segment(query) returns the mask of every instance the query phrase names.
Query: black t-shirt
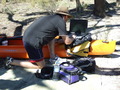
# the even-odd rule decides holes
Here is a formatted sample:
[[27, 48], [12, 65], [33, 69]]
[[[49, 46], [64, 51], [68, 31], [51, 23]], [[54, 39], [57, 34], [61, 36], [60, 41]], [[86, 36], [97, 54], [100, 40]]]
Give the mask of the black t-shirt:
[[41, 17], [34, 22], [28, 27], [23, 36], [23, 41], [28, 43], [33, 46], [37, 48], [39, 48], [39, 47], [44, 45], [47, 44], [52, 40], [58, 35], [60, 36], [65, 35], [67, 34], [66, 29], [66, 24], [62, 17], [58, 15], [48, 15], [50, 16], [45, 16]]

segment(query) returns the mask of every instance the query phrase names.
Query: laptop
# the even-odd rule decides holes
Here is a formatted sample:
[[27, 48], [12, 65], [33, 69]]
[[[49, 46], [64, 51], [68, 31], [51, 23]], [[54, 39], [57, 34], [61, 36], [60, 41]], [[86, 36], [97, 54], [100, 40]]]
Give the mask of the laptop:
[[76, 32], [74, 33], [79, 36], [80, 35], [83, 33], [85, 33], [88, 26], [88, 20], [84, 20], [76, 18], [75, 19], [71, 19], [70, 22], [70, 29], [68, 33], [72, 32]]

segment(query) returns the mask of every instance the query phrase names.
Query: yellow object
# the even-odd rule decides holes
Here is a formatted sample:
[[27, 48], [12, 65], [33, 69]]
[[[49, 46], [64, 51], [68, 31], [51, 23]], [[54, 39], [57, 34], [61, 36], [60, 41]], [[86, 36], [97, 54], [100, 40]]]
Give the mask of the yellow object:
[[74, 55], [81, 56], [96, 55], [107, 55], [112, 54], [115, 50], [116, 45], [116, 41], [112, 41], [100, 40], [94, 40], [90, 42], [88, 41], [83, 43], [83, 44], [76, 46], [72, 48], [67, 49], [67, 53]]
[[72, 48], [67, 49], [67, 53], [74, 55], [81, 56], [88, 56], [89, 49], [90, 45], [90, 42], [88, 41], [84, 42], [83, 44], [76, 46]]
[[55, 39], [59, 39], [60, 37], [61, 36], [56, 36]]
[[90, 51], [88, 54], [91, 55], [105, 55], [112, 54], [115, 50], [116, 45], [116, 41], [111, 41], [99, 40], [95, 40], [91, 42]]

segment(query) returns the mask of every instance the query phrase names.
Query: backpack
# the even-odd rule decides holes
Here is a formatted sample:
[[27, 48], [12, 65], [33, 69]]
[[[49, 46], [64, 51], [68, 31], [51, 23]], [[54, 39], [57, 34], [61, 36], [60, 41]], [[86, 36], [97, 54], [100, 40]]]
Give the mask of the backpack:
[[73, 60], [73, 65], [79, 67], [84, 71], [88, 73], [93, 73], [95, 70], [96, 63], [94, 59], [87, 57], [83, 57], [85, 58], [77, 58], [74, 62]]

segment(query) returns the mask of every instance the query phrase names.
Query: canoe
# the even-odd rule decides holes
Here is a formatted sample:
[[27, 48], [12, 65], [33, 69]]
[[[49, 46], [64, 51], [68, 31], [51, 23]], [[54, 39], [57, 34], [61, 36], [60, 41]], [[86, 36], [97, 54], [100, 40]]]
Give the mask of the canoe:
[[[15, 58], [22, 58], [27, 59], [29, 58], [27, 53], [23, 45], [22, 38], [23, 37], [7, 37], [8, 43], [7, 45], [0, 45], [0, 58], [4, 58], [8, 56]], [[91, 41], [90, 44], [88, 55], [105, 55], [112, 54], [114, 52], [116, 44], [116, 41], [111, 41], [97, 40], [93, 40], [95, 41]], [[60, 57], [71, 57], [71, 55], [68, 55], [67, 51], [67, 47], [66, 49], [64, 42], [63, 44], [59, 39], [56, 39], [55, 44], [55, 53]], [[43, 48], [43, 53], [45, 58], [49, 58], [50, 57], [48, 47], [46, 44]]]
[[[0, 58], [4, 58], [8, 56], [15, 58], [23, 58], [28, 59], [29, 58], [27, 53], [23, 45], [22, 38], [23, 37], [7, 37], [8, 42], [7, 45], [0, 45]], [[69, 57], [71, 56], [66, 53], [65, 44], [60, 42], [61, 41], [57, 40], [58, 38], [57, 36], [55, 44], [55, 52], [58, 56], [63, 57]], [[43, 48], [43, 53], [45, 58], [49, 58], [50, 57], [49, 50], [47, 45], [46, 44]]]

